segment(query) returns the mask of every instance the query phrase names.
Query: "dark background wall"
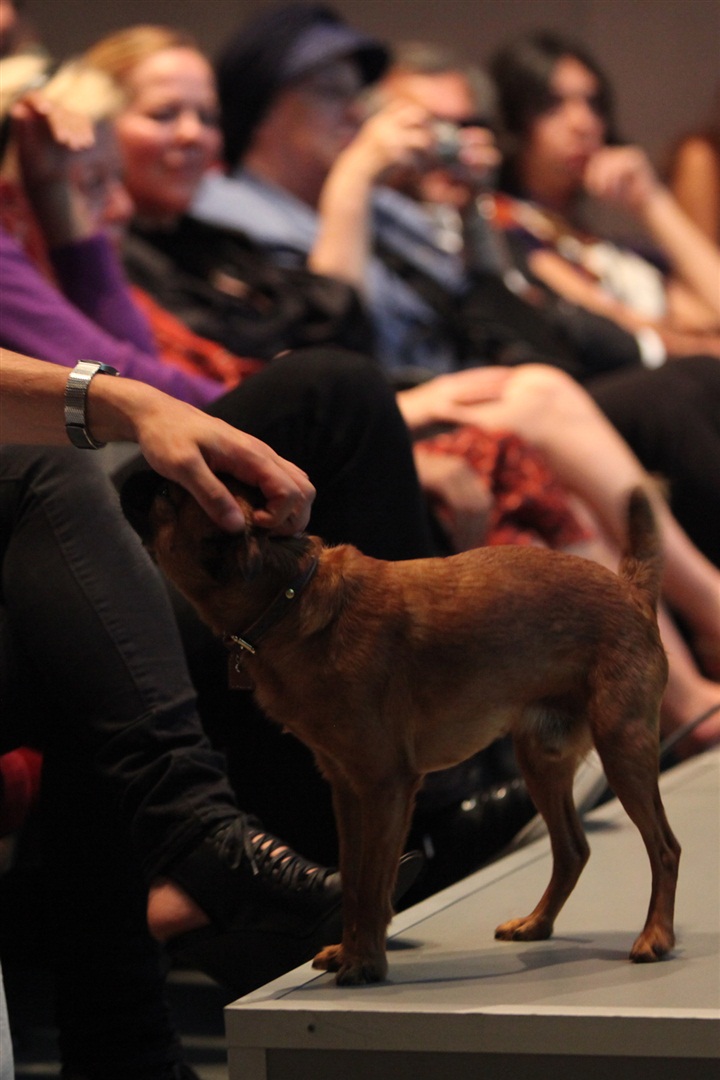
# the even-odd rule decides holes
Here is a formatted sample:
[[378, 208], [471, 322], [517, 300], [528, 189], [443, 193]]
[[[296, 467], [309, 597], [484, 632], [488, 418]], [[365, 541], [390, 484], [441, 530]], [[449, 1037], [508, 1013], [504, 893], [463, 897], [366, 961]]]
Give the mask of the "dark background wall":
[[[642, 142], [659, 163], [671, 140], [706, 118], [713, 105], [720, 107], [716, 93], [720, 77], [720, 0], [331, 0], [332, 6], [359, 27], [390, 42], [409, 38], [430, 39], [455, 47], [470, 60], [482, 62], [490, 52], [511, 35], [528, 28], [543, 26], [558, 29], [582, 39], [596, 54], [613, 79], [617, 91], [621, 129], [627, 138]], [[141, 21], [164, 22], [191, 30], [204, 48], [214, 54], [228, 33], [253, 11], [275, 0], [24, 0], [24, 10], [47, 47], [60, 59], [81, 49], [109, 30]]]

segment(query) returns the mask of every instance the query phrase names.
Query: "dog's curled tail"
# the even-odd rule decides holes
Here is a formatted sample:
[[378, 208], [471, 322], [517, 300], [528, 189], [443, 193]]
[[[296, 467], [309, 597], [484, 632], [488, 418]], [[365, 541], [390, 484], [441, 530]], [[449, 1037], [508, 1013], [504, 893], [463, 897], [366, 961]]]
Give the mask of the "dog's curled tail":
[[652, 610], [656, 611], [660, 594], [663, 566], [660, 534], [655, 514], [646, 491], [641, 487], [636, 487], [630, 493], [628, 505], [628, 541], [619, 566], [619, 576], [634, 586]]

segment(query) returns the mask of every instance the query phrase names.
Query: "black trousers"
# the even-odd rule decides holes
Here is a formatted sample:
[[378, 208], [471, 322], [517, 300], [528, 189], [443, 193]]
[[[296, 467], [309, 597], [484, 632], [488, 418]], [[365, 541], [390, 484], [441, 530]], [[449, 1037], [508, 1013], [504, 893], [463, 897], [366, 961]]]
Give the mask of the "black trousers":
[[720, 362], [717, 358], [699, 356], [675, 359], [654, 371], [634, 368], [593, 379], [586, 387], [596, 402], [629, 444], [648, 470], [662, 475], [668, 482], [671, 505], [676, 516], [695, 543], [716, 565], [720, 565]]
[[[216, 824], [237, 813], [223, 761], [206, 740], [165, 586], [120, 513], [115, 492], [90, 456], [73, 449], [5, 447], [0, 458], [0, 521], [2, 560], [3, 669], [10, 707], [3, 716], [5, 746], [32, 741], [44, 751], [42, 827], [45, 835], [48, 941], [55, 967], [60, 1033], [64, 1066], [95, 1080], [159, 1080], [178, 1055], [173, 1026], [166, 1010], [160, 956], [145, 927], [146, 881], [196, 844]], [[371, 554], [397, 559], [431, 553], [432, 543], [404, 424], [381, 375], [365, 360], [331, 350], [299, 354], [277, 361], [217, 403], [211, 411], [263, 439], [306, 469], [319, 489], [311, 527], [331, 541], [352, 540]], [[185, 644], [201, 688], [207, 684], [203, 713], [218, 730], [217, 743], [231, 742], [244, 809], [260, 811], [265, 804], [283, 807], [275, 817], [292, 823], [297, 837], [327, 793], [305, 751], [258, 716], [247, 695], [230, 696], [215, 668], [225, 663], [224, 652], [185, 611]]]

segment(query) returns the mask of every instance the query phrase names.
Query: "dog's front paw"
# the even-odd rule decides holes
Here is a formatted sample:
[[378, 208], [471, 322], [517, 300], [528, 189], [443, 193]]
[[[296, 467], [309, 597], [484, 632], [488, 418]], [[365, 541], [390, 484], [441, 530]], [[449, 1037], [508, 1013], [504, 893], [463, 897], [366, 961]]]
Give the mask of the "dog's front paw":
[[336, 973], [336, 983], [341, 986], [363, 985], [381, 982], [386, 979], [388, 967], [385, 955], [375, 959], [361, 959], [347, 955], [342, 945], [333, 945], [325, 948], [315, 956], [312, 962], [312, 966], [317, 969]]
[[339, 971], [343, 965], [344, 957], [343, 948], [341, 944], [336, 945], [330, 945], [322, 949], [314, 958], [312, 962], [312, 967], [319, 970], [330, 971]]
[[372, 984], [382, 982], [387, 978], [388, 965], [384, 957], [378, 960], [358, 960], [345, 962], [337, 972], [336, 981], [339, 986], [351, 986]]
[[495, 931], [495, 939], [509, 941], [515, 940], [520, 941], [545, 940], [552, 936], [553, 924], [544, 919], [533, 916], [510, 920], [498, 926]]
[[646, 928], [637, 938], [630, 952], [630, 959], [635, 963], [647, 963], [659, 961], [672, 950], [675, 942], [674, 933], [670, 930], [651, 928]]

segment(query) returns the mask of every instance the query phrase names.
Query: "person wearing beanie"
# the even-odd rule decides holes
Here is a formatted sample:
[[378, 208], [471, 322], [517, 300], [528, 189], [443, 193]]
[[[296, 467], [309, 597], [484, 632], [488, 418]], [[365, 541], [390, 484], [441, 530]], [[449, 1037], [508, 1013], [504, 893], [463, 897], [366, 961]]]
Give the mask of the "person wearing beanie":
[[384, 45], [352, 28], [327, 6], [314, 4], [292, 4], [266, 10], [250, 21], [232, 37], [221, 54], [217, 66], [218, 87], [221, 106], [225, 161], [232, 169], [243, 159], [251, 143], [256, 129], [281, 91], [290, 85], [336, 61], [351, 60], [357, 69], [361, 85], [369, 85], [381, 76], [388, 64], [389, 54]]
[[[416, 290], [371, 253], [375, 226], [376, 184], [390, 168], [435, 160], [440, 138], [432, 114], [415, 102], [396, 103], [367, 118], [361, 96], [381, 78], [390, 63], [390, 52], [384, 45], [349, 27], [328, 8], [303, 3], [271, 8], [244, 25], [226, 45], [216, 64], [226, 171], [207, 174], [192, 205], [191, 216], [210, 225], [246, 234], [282, 266], [306, 265], [317, 273], [340, 278], [358, 291], [374, 321], [376, 359], [392, 373], [412, 367], [434, 373], [450, 370], [452, 361], [441, 335], [433, 330], [437, 318]], [[486, 164], [486, 144], [468, 150], [481, 169]]]

